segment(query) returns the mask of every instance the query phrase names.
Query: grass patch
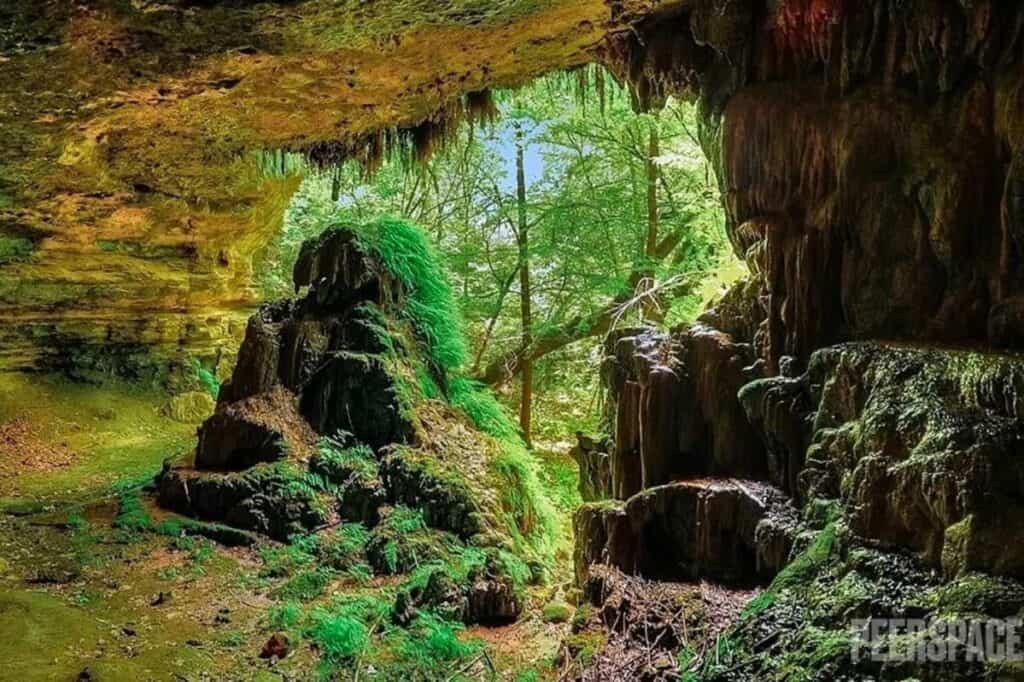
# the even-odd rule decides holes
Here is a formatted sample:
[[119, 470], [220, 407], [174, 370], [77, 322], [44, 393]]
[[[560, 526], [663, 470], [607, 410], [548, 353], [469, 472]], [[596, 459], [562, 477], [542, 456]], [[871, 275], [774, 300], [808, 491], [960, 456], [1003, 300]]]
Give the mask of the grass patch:
[[325, 567], [319, 567], [296, 574], [273, 592], [272, 595], [275, 599], [308, 602], [322, 595], [330, 583], [336, 576], [336, 572], [332, 569]]
[[267, 614], [267, 623], [269, 628], [277, 630], [289, 630], [299, 625], [303, 617], [303, 609], [300, 603], [296, 601], [288, 601], [271, 607]]

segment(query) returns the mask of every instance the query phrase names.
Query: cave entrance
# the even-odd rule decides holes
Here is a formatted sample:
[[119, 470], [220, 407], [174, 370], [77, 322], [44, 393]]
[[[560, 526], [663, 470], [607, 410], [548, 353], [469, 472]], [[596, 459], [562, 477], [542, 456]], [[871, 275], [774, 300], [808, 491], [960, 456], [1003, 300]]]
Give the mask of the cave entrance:
[[262, 256], [257, 282], [267, 300], [291, 293], [292, 267], [302, 243], [337, 223], [363, 225], [386, 215], [418, 224], [438, 248], [460, 309], [468, 347], [460, 368], [465, 375], [496, 389], [519, 418], [524, 437], [551, 450], [568, 450], [566, 435], [602, 430], [598, 384], [602, 340], [611, 329], [643, 324], [667, 328], [692, 319], [746, 270], [730, 249], [717, 181], [699, 143], [699, 116], [693, 103], [669, 98], [659, 112], [636, 114], [634, 93], [598, 66], [543, 77], [517, 90], [475, 92], [414, 130], [382, 133], [359, 146], [319, 144], [301, 153], [266, 152], [261, 163], [268, 174], [303, 174], [303, 180], [286, 213], [282, 232]]

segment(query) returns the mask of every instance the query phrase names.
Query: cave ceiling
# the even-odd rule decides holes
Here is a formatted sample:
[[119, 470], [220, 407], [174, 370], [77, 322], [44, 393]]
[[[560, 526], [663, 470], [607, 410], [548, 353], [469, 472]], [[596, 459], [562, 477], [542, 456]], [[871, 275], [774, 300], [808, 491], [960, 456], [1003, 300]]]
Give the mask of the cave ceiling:
[[453, 114], [463, 93], [518, 85], [544, 73], [588, 63], [613, 28], [603, 0], [473, 0], [369, 2], [315, 0], [278, 3], [106, 1], [78, 2], [19, 0], [0, 8], [0, 219], [0, 235], [15, 253], [0, 257], [0, 365], [31, 366], [40, 363], [40, 347], [63, 348], [101, 343], [210, 354], [227, 338], [237, 338], [245, 318], [258, 301], [252, 285], [253, 259], [277, 232], [297, 178], [266, 176], [255, 161], [258, 150], [361, 149], [376, 131], [409, 129]]

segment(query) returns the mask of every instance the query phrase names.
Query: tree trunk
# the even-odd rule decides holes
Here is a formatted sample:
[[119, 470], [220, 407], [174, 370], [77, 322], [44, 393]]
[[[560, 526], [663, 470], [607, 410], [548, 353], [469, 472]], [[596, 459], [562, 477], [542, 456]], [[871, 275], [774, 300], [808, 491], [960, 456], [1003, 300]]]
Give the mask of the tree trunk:
[[[644, 271], [643, 290], [649, 290], [655, 286], [655, 256], [658, 246], [659, 217], [658, 210], [658, 192], [659, 170], [656, 161], [659, 154], [659, 137], [657, 125], [652, 121], [650, 126], [646, 165], [647, 186], [646, 191], [647, 217], [647, 229], [643, 256], [646, 263]], [[655, 300], [645, 300], [644, 304], [639, 307], [644, 319], [649, 318], [655, 309]]]
[[650, 129], [648, 154], [646, 162], [647, 178], [647, 231], [644, 255], [649, 260], [653, 260], [658, 244], [658, 194], [657, 190], [659, 178], [659, 170], [656, 160], [659, 155], [659, 135], [657, 126], [652, 122]]
[[525, 168], [525, 145], [522, 129], [517, 131], [516, 152], [517, 202], [518, 215], [517, 238], [519, 254], [520, 302], [521, 316], [521, 348], [523, 352], [523, 360], [520, 364], [521, 376], [520, 427], [527, 446], [531, 446], [531, 428], [533, 385], [533, 362], [527, 351], [532, 345], [532, 311], [529, 257], [529, 227], [527, 216]]
[[[551, 353], [583, 339], [606, 334], [617, 320], [622, 306], [633, 298], [640, 283], [647, 274], [642, 267], [633, 271], [623, 292], [609, 301], [601, 308], [586, 316], [577, 316], [567, 321], [560, 327], [546, 330], [543, 334], [535, 338], [531, 335], [531, 345], [528, 349], [521, 346], [513, 353], [509, 353], [492, 361], [483, 371], [476, 374], [476, 379], [489, 385], [496, 386], [504, 383], [521, 372], [524, 361], [532, 363]], [[663, 262], [675, 249], [681, 241], [685, 227], [665, 235], [658, 244], [652, 257], [655, 263]], [[658, 293], [663, 302], [688, 294], [692, 289], [692, 283], [684, 284]]]

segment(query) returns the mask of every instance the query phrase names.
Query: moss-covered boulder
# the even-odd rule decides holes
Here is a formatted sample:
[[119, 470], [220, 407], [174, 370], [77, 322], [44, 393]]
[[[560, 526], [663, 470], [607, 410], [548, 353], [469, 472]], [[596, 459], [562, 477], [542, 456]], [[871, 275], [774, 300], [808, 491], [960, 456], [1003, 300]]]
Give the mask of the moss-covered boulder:
[[167, 466], [157, 480], [160, 503], [178, 512], [263, 533], [280, 540], [350, 521], [368, 527], [365, 557], [377, 574], [404, 574], [426, 564], [442, 564], [477, 547], [519, 559], [490, 562], [486, 571], [463, 572], [458, 613], [473, 621], [515, 618], [522, 605], [516, 587], [534, 576], [528, 568], [513, 579], [506, 570], [548, 556], [555, 525], [528, 455], [509, 420], [491, 396], [457, 375], [466, 350], [448, 284], [423, 233], [411, 224], [386, 218], [369, 226], [337, 226], [304, 246], [294, 272], [299, 299], [268, 304], [251, 319], [234, 374], [222, 388], [215, 413], [200, 427], [198, 448], [191, 461]]

